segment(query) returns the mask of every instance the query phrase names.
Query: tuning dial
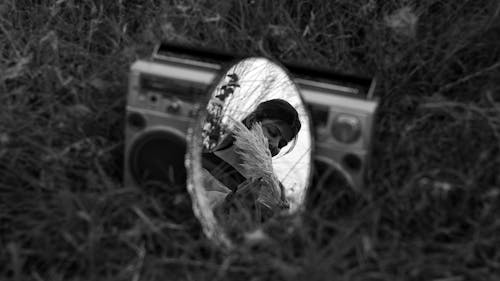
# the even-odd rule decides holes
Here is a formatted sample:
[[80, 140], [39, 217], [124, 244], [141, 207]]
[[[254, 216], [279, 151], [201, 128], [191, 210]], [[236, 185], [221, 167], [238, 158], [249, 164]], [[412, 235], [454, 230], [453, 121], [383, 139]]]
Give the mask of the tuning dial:
[[177, 113], [179, 112], [181, 107], [180, 102], [176, 101], [174, 102], [173, 102], [168, 105], [167, 106], [166, 111], [170, 113]]

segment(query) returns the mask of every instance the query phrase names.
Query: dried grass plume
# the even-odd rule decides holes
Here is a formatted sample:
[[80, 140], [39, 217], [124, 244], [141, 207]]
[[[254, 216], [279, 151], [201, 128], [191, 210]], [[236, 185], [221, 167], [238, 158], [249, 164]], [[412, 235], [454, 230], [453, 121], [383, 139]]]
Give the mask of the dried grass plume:
[[267, 139], [264, 135], [261, 123], [258, 122], [254, 124], [251, 130], [239, 121], [234, 121], [234, 131], [236, 151], [240, 156], [243, 162], [242, 167], [247, 171], [248, 180], [253, 181], [261, 185], [248, 188], [260, 189], [257, 201], [272, 209], [278, 208], [281, 203], [281, 191], [279, 187], [279, 181], [274, 173], [271, 153], [268, 147], [268, 143]]

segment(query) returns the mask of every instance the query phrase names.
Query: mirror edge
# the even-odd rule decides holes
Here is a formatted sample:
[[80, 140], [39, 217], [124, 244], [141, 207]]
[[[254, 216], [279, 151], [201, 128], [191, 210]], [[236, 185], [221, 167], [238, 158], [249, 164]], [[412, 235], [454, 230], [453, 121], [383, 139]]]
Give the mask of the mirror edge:
[[303, 205], [293, 214], [301, 218], [306, 210], [305, 205], [311, 186], [313, 182], [316, 138], [314, 131], [314, 124], [309, 109], [294, 75], [283, 63], [276, 59], [265, 55], [249, 55], [239, 57], [227, 63], [219, 70], [219, 74], [208, 88], [206, 98], [200, 104], [199, 110], [193, 119], [187, 134], [187, 150], [185, 160], [185, 165], [187, 173], [186, 186], [191, 196], [193, 211], [198, 219], [206, 236], [218, 246], [221, 246], [223, 250], [233, 250], [235, 246], [231, 241], [225, 232], [219, 225], [212, 211], [209, 215], [202, 213], [202, 207], [208, 208], [205, 192], [202, 187], [195, 184], [202, 182], [201, 176], [202, 164], [201, 156], [202, 152], [203, 142], [201, 135], [195, 132], [202, 132], [202, 122], [207, 115], [206, 108], [217, 85], [217, 81], [223, 78], [232, 66], [244, 60], [252, 58], [262, 58], [267, 60], [279, 67], [293, 84], [308, 120], [310, 140], [309, 165], [308, 177], [306, 185]]

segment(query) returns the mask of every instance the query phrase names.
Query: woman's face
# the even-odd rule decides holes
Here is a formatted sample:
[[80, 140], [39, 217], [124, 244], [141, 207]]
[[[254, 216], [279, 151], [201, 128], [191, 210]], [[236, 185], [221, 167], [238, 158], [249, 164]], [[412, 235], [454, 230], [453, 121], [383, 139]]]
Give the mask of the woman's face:
[[261, 121], [264, 135], [268, 140], [268, 143], [270, 151], [273, 157], [277, 155], [280, 152], [281, 148], [287, 145], [289, 141], [293, 139], [293, 133], [291, 127], [286, 123], [280, 120], [270, 119], [265, 119]]

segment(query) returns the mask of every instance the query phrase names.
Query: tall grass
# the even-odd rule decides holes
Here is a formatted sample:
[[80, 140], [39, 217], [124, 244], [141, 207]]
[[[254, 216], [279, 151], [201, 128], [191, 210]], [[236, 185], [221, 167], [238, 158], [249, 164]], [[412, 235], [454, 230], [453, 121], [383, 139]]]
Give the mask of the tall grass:
[[[422, 1], [204, 1], [4, 0], [0, 7], [0, 280], [397, 280], [498, 280], [500, 273], [499, 231], [500, 191], [500, 4], [496, 0]], [[121, 184], [123, 140], [123, 124], [128, 68], [134, 60], [148, 55], [160, 40], [168, 40], [297, 61], [345, 72], [379, 76], [378, 94], [381, 98], [374, 137], [372, 166], [364, 196], [357, 194], [336, 180], [316, 182], [311, 188], [321, 200], [313, 201], [301, 221], [289, 221], [303, 226], [289, 232], [270, 223], [271, 237], [264, 245], [245, 245], [230, 253], [222, 253], [204, 238], [192, 213], [188, 194], [180, 188], [147, 190], [124, 188]], [[394, 30], [386, 21], [402, 7], [408, 7], [417, 18], [413, 33]]]

